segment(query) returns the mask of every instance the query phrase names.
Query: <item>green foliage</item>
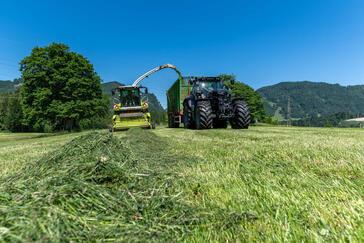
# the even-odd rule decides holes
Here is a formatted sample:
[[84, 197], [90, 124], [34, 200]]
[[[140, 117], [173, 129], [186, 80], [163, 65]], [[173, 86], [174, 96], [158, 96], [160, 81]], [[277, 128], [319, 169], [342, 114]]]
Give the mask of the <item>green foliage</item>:
[[147, 95], [149, 107], [149, 110], [151, 114], [152, 118], [153, 121], [158, 124], [165, 123], [166, 123], [167, 119], [167, 114], [165, 110], [164, 110], [156, 96], [152, 93], [148, 93]]
[[79, 54], [70, 51], [69, 47], [63, 44], [52, 44], [46, 47], [37, 47], [33, 49], [31, 55], [25, 58], [21, 62], [21, 68], [23, 83], [21, 90], [24, 121], [26, 125], [37, 131], [52, 130], [74, 129], [79, 127], [80, 121], [84, 119], [91, 119], [98, 116], [105, 116], [107, 113], [107, 106], [102, 96], [99, 76], [95, 72], [91, 63], [85, 58]]
[[167, 122], [167, 112], [164, 110], [155, 111], [157, 110], [151, 110], [150, 112], [152, 117], [152, 121], [156, 123], [158, 125], [162, 124], [166, 124]]
[[279, 114], [283, 119], [287, 118], [288, 98], [290, 96], [291, 117], [301, 119], [318, 119], [321, 117], [329, 116], [340, 113], [355, 114], [353, 115], [364, 114], [364, 85], [349, 86], [345, 87], [337, 84], [320, 83], [304, 81], [306, 82], [284, 82], [274, 85], [261, 88], [256, 91], [261, 94], [265, 101], [265, 105], [268, 115], [273, 116]]
[[4, 124], [5, 118], [6, 114], [7, 116], [8, 103], [9, 101], [8, 94], [2, 94], [0, 97], [0, 130], [2, 130], [6, 129]]
[[[111, 110], [112, 109], [108, 109], [106, 115], [102, 116], [97, 116], [89, 118], [82, 119], [79, 124], [79, 128], [82, 130], [93, 129], [102, 129], [109, 128], [110, 123], [112, 115]], [[110, 103], [110, 99], [108, 96], [104, 95], [103, 94], [103, 99], [104, 105], [108, 107]]]
[[230, 75], [225, 74], [221, 75], [220, 75], [226, 86], [230, 88], [232, 91], [234, 97], [242, 97], [249, 106], [252, 118], [252, 121], [258, 121], [262, 122], [264, 121], [266, 117], [262, 99], [261, 97], [254, 89], [247, 85], [241, 82], [237, 81], [236, 80], [234, 75]]
[[318, 117], [317, 116], [313, 116], [300, 119], [292, 121], [292, 125], [299, 126], [306, 126], [325, 127], [339, 127], [343, 125], [343, 121], [356, 117], [354, 116], [356, 115], [344, 112], [339, 112], [337, 113], [331, 114]]
[[1, 81], [0, 79], [0, 93], [11, 93], [16, 91], [18, 86], [22, 81], [19, 77], [18, 79], [14, 79], [13, 81]]
[[6, 130], [14, 132], [24, 131], [27, 129], [22, 125], [23, 120], [23, 116], [20, 97], [18, 90], [19, 84], [23, 81], [20, 79], [15, 79], [12, 81], [0, 81], [0, 130]]
[[25, 128], [22, 123], [23, 117], [22, 109], [20, 99], [19, 93], [17, 91], [16, 93], [2, 94], [0, 98], [0, 130], [8, 130], [14, 132], [24, 131], [26, 129]]

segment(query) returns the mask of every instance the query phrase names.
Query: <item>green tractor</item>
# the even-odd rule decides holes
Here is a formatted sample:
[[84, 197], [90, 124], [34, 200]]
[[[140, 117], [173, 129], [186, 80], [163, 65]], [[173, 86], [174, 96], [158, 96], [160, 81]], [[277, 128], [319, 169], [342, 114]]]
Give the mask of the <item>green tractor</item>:
[[112, 90], [113, 99], [114, 103], [113, 106], [113, 110], [114, 114], [112, 118], [112, 126], [109, 131], [122, 130], [126, 130], [133, 127], [137, 127], [153, 129], [155, 128], [155, 126], [151, 119], [151, 116], [149, 112], [148, 97], [148, 90], [146, 87], [138, 86], [120, 86]]
[[152, 74], [167, 68], [172, 69], [180, 76], [182, 76], [175, 66], [171, 64], [164, 64], [153, 69], [147, 72], [135, 80], [131, 86], [120, 86], [112, 90], [112, 94], [114, 99], [114, 103], [113, 108], [114, 114], [112, 120], [112, 125], [109, 131], [121, 130], [125, 130], [132, 127], [150, 128], [154, 129], [156, 125], [152, 121], [151, 116], [149, 112], [148, 97], [148, 90], [146, 87], [138, 86], [141, 82]]
[[174, 128], [178, 128], [182, 122], [185, 128], [194, 129], [227, 128], [228, 122], [233, 129], [248, 129], [251, 120], [250, 115], [249, 108], [243, 97], [233, 97], [230, 90], [224, 84], [220, 77], [186, 77], [184, 78], [179, 78], [171, 87], [167, 92], [167, 104], [169, 127]]

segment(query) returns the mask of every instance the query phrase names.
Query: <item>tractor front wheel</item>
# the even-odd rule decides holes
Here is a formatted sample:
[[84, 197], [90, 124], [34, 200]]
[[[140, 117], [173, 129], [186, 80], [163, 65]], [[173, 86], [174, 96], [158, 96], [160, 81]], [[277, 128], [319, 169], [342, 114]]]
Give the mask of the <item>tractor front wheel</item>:
[[196, 117], [195, 121], [196, 129], [209, 129], [212, 127], [213, 119], [212, 114], [212, 110], [211, 105], [209, 101], [200, 101], [197, 103], [196, 112]]
[[233, 129], [247, 129], [250, 123], [251, 118], [250, 116], [250, 112], [247, 104], [243, 101], [239, 100], [239, 101], [234, 102], [233, 106], [233, 110], [234, 116], [231, 120], [230, 122]]

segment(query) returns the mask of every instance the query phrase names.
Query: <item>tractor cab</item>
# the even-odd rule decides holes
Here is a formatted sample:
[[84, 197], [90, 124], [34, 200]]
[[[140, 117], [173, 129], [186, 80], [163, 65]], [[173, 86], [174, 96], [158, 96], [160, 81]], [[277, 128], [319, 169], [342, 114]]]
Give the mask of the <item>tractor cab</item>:
[[229, 89], [225, 86], [223, 80], [222, 80], [218, 77], [192, 77], [189, 81], [189, 82], [192, 87], [192, 92], [190, 92], [198, 98], [203, 99], [214, 98], [212, 97], [218, 95], [226, 97], [230, 95]]
[[112, 90], [113, 100], [113, 111], [114, 113], [112, 121], [112, 130], [125, 130], [132, 127], [153, 128], [154, 126], [151, 121], [151, 116], [148, 109], [149, 108], [148, 101], [148, 90], [146, 87], [138, 86], [120, 86]]
[[124, 86], [119, 86], [119, 87], [113, 90], [114, 102], [114, 104], [120, 104], [121, 107], [135, 107], [143, 105], [143, 103], [147, 103], [147, 97], [148, 91], [146, 87], [142, 87]]
[[204, 89], [208, 91], [227, 89], [223, 82], [219, 77], [202, 77], [200, 78], [194, 78], [190, 80], [191, 83], [194, 88], [199, 88]]

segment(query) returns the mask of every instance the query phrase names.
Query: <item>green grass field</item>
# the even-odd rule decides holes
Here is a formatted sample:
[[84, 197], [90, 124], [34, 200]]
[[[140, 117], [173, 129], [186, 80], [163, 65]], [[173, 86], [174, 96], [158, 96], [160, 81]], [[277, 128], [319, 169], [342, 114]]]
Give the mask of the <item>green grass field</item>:
[[[354, 129], [263, 127], [252, 127], [248, 130], [220, 130], [201, 131], [160, 128], [152, 131], [139, 129], [116, 133], [109, 148], [106, 142], [99, 142], [106, 147], [95, 152], [90, 152], [94, 139], [108, 135], [104, 132], [87, 141], [89, 132], [56, 135], [0, 133], [0, 240], [46, 241], [123, 240], [143, 240], [216, 241], [364, 241], [364, 130]], [[87, 158], [91, 160], [96, 156], [97, 169], [101, 158], [105, 171], [109, 160], [115, 168], [106, 172], [101, 171], [96, 179], [89, 174], [98, 171], [81, 165]], [[76, 194], [89, 188], [89, 194], [83, 192], [81, 197], [76, 199], [65, 192], [61, 184], [51, 187], [50, 181], [54, 179], [65, 184], [76, 183], [72, 177], [76, 177], [79, 186], [74, 186], [71, 192]], [[120, 162], [111, 155], [130, 151], [130, 159]], [[82, 141], [77, 140], [66, 147], [72, 139], [85, 135], [87, 142], [86, 148], [79, 145]], [[78, 178], [68, 172], [61, 176], [63, 169], [69, 171], [83, 171], [79, 168], [84, 168], [85, 173]], [[47, 196], [41, 196], [45, 193], [57, 195], [57, 200]], [[49, 161], [56, 164], [42, 165], [42, 161]], [[121, 168], [122, 177], [114, 174]], [[72, 168], [73, 161], [81, 166]], [[121, 150], [116, 149], [119, 141]]]

